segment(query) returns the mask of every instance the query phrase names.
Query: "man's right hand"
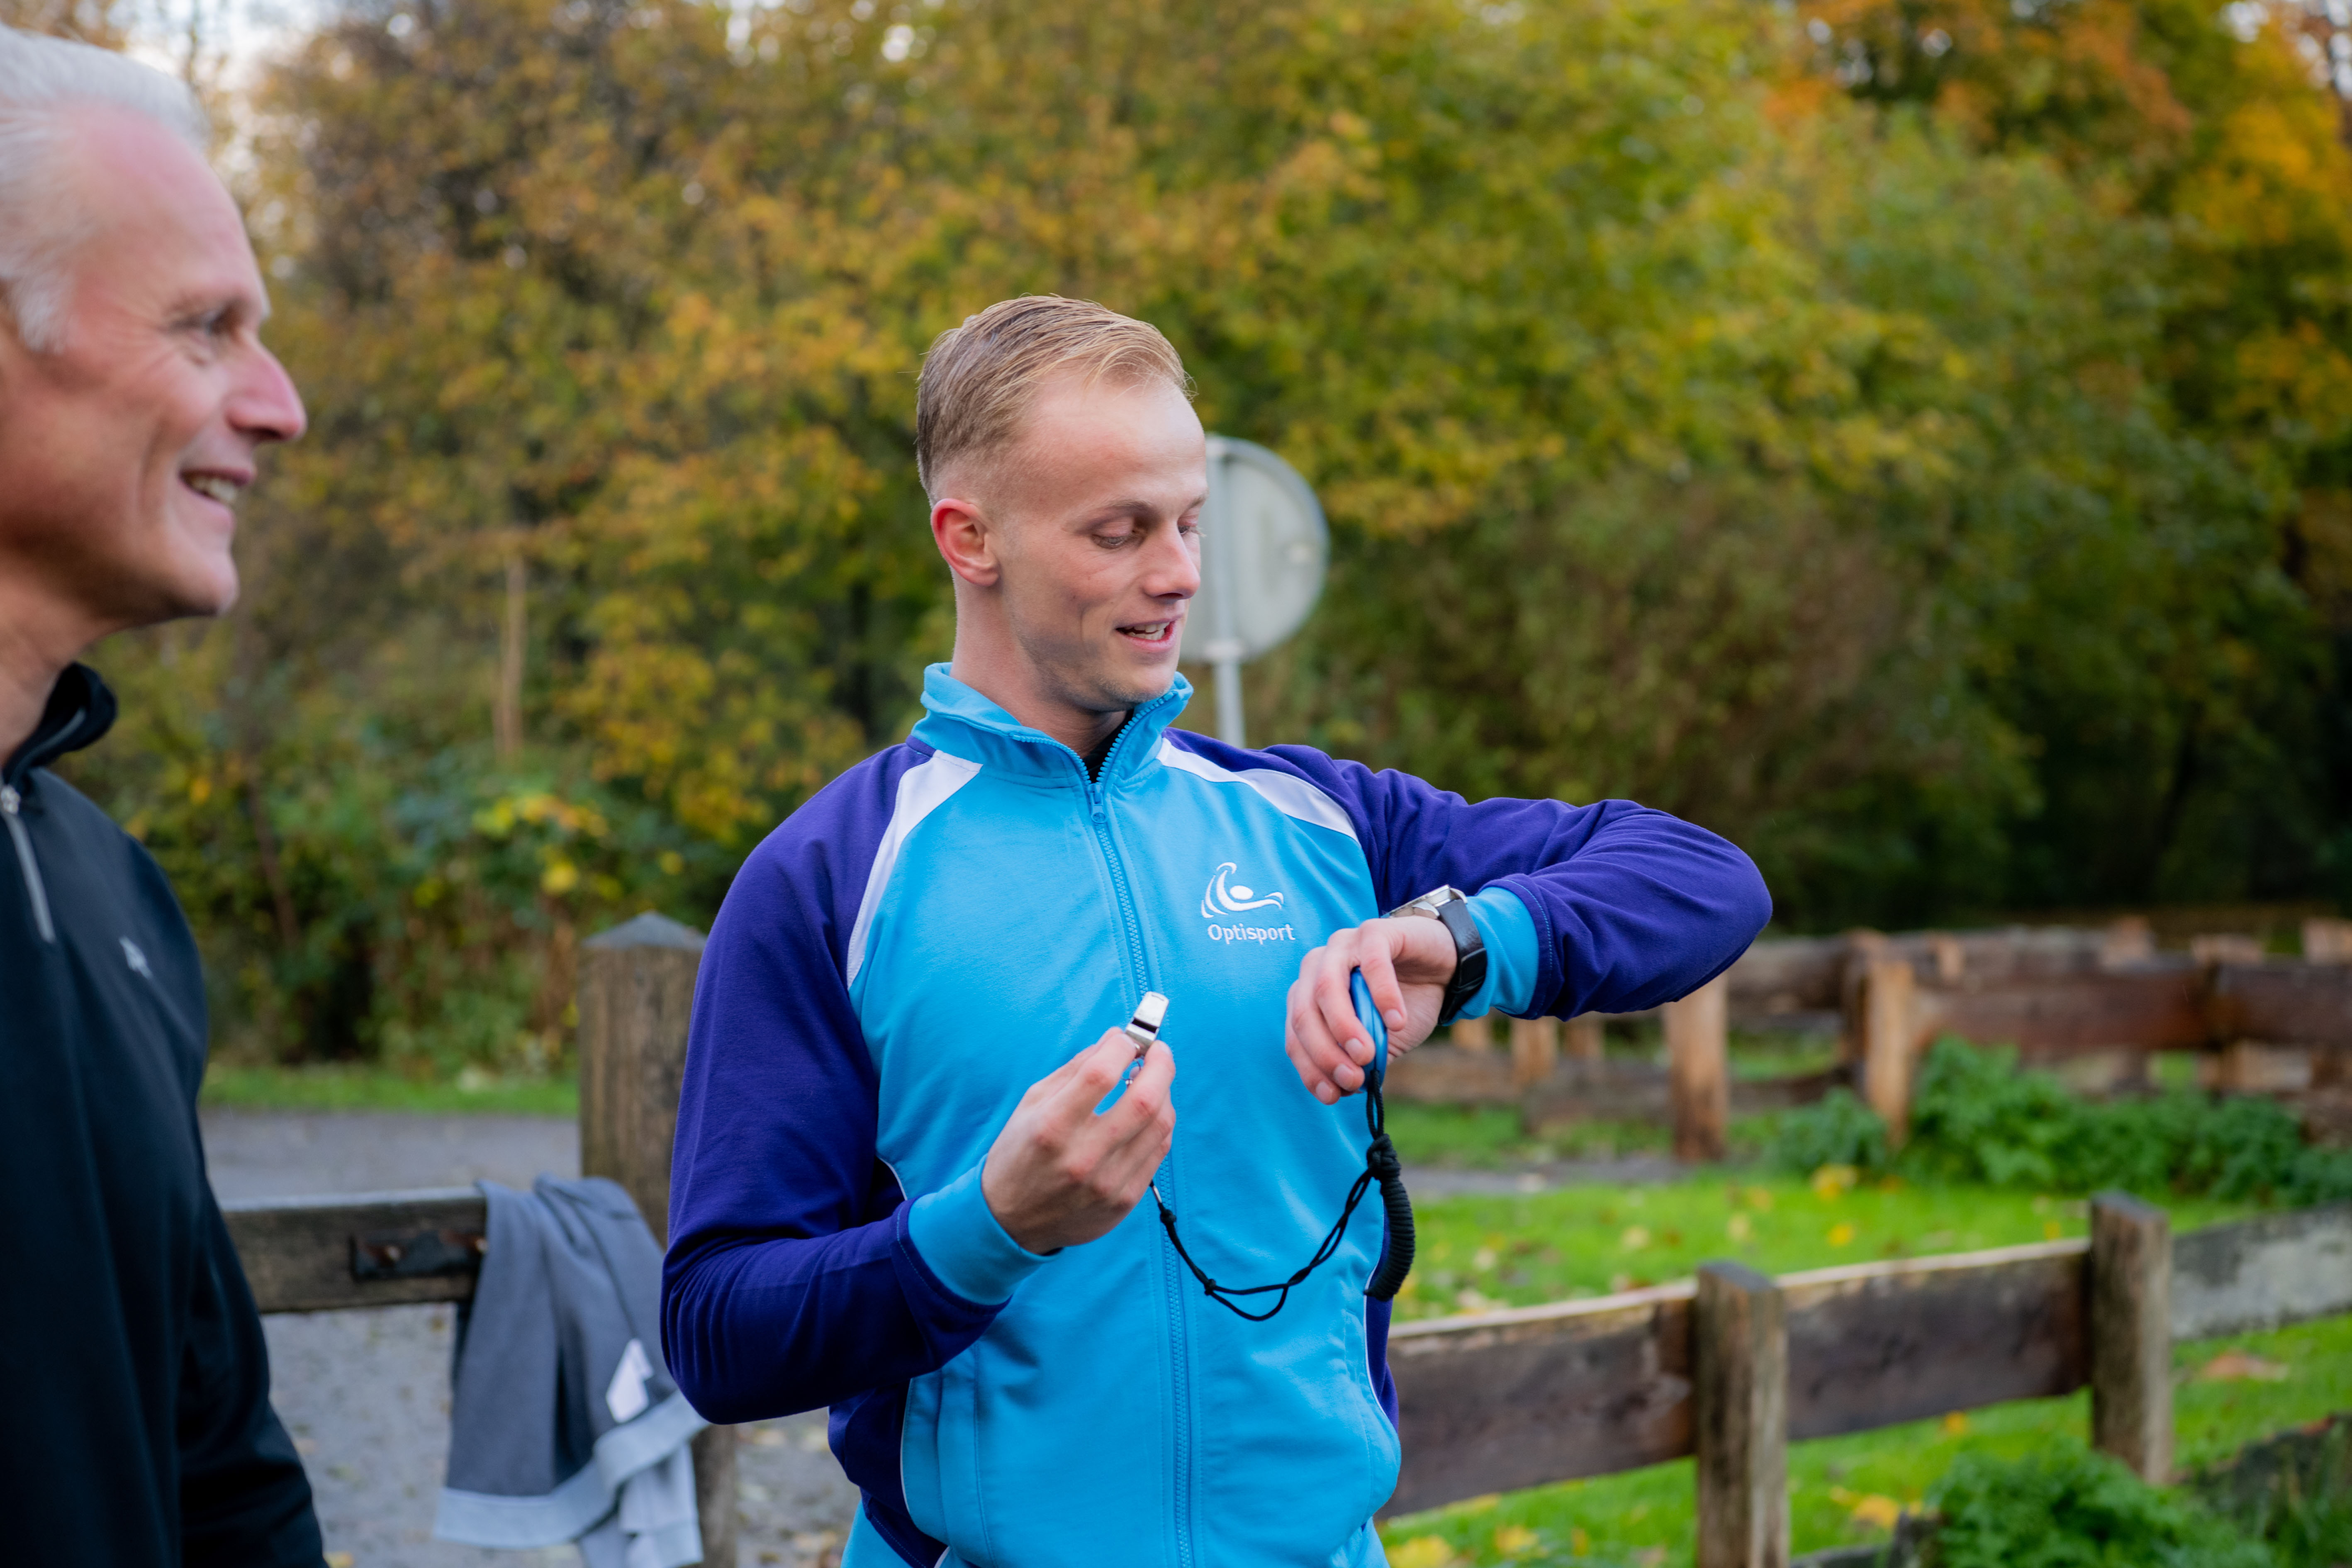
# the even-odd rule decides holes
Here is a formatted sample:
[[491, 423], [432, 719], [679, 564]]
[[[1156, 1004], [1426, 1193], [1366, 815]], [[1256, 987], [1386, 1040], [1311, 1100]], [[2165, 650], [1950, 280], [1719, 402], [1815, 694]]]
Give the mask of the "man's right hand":
[[982, 1190], [992, 1214], [1016, 1244], [1036, 1255], [1091, 1241], [1111, 1230], [1139, 1203], [1171, 1144], [1175, 1113], [1170, 1093], [1176, 1065], [1168, 1046], [1155, 1042], [1118, 1102], [1098, 1116], [1095, 1109], [1114, 1090], [1134, 1058], [1133, 1041], [1116, 1028], [1028, 1089], [990, 1151], [982, 1172]]

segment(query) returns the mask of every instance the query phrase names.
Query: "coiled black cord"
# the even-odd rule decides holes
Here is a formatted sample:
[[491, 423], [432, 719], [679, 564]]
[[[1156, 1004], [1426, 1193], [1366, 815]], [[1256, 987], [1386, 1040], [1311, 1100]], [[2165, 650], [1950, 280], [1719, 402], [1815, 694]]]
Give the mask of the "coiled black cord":
[[[1402, 1179], [1402, 1164], [1385, 1131], [1386, 1030], [1360, 973], [1351, 975], [1351, 989], [1360, 1018], [1373, 1039], [1374, 1052], [1365, 1088], [1367, 1125], [1370, 1135], [1365, 1169], [1353, 1182], [1341, 1213], [1309, 1260], [1285, 1280], [1249, 1288], [1231, 1288], [1219, 1283], [1196, 1262], [1180, 1237], [1177, 1216], [1152, 1183], [1151, 1192], [1160, 1221], [1176, 1254], [1211, 1298], [1248, 1321], [1265, 1321], [1286, 1306], [1289, 1293], [1338, 1251], [1354, 1212], [1373, 1183], [1380, 1186], [1387, 1220], [1388, 1246], [1364, 1293], [1370, 1300], [1392, 1300], [1410, 1273], [1415, 1252], [1415, 1231], [1410, 1198]], [[1264, 1311], [1252, 1311], [1240, 1303], [1246, 1299], [1269, 1294], [1276, 1298]]]

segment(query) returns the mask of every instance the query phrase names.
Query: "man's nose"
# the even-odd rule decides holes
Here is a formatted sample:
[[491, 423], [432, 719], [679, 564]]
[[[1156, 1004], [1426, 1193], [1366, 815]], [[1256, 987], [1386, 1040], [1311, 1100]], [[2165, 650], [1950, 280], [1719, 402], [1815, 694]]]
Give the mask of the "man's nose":
[[285, 368], [269, 351], [256, 344], [244, 357], [226, 414], [233, 427], [260, 442], [292, 441], [307, 429], [307, 416], [301, 398]]
[[[1156, 535], [1150, 548], [1144, 588], [1153, 597], [1190, 597], [1197, 594], [1202, 580], [1196, 550], [1181, 529], [1172, 527]], [[1196, 541], [1200, 536], [1196, 532], [1189, 537]]]

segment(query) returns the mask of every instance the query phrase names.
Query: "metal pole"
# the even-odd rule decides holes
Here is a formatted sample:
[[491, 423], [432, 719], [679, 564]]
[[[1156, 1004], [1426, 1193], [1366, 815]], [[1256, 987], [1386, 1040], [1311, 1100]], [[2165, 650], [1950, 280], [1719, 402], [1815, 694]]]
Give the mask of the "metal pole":
[[1244, 698], [1241, 677], [1244, 646], [1238, 635], [1237, 593], [1241, 575], [1235, 555], [1236, 535], [1229, 513], [1231, 489], [1226, 478], [1227, 453], [1222, 437], [1208, 437], [1208, 492], [1205, 562], [1211, 580], [1213, 611], [1210, 639], [1202, 651], [1214, 668], [1219, 737], [1236, 747], [1246, 745]]

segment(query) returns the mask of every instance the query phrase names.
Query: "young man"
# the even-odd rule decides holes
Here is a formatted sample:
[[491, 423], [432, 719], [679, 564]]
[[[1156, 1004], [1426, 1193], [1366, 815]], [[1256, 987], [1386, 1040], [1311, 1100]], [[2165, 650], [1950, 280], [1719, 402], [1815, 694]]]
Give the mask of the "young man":
[[[930, 669], [915, 733], [837, 779], [758, 848], [730, 891], [702, 962], [676, 1148], [664, 1317], [670, 1369], [706, 1415], [730, 1423], [830, 1405], [833, 1447], [866, 1495], [845, 1564], [1232, 1567], [1381, 1563], [1370, 1518], [1391, 1490], [1400, 1459], [1385, 1351], [1390, 1306], [1365, 1294], [1384, 1244], [1379, 1204], [1358, 1210], [1333, 1256], [1264, 1321], [1247, 1321], [1198, 1289], [1143, 1196], [1155, 1186], [1202, 1267], [1227, 1286], [1284, 1279], [1314, 1254], [1366, 1160], [1360, 1089], [1372, 1051], [1347, 989], [1360, 967], [1401, 1051], [1460, 1010], [1531, 1014], [1640, 1009], [1687, 993], [1743, 952], [1769, 912], [1762, 882], [1741, 852], [1706, 832], [1630, 804], [1464, 799], [1297, 746], [1249, 752], [1170, 727], [1190, 695], [1175, 669], [1188, 601], [1196, 591], [1206, 446], [1175, 351], [1152, 328], [1082, 301], [1034, 297], [996, 304], [935, 343], [919, 380], [917, 456], [959, 612], [953, 663]], [[1164, 1037], [1140, 1058], [1120, 1028], [1148, 991], [1170, 997]], [[1437, 919], [1382, 915], [1421, 898]]]
[[271, 1410], [262, 1325], [206, 1179], [194, 1103], [207, 1050], [204, 984], [187, 925], [155, 861], [46, 765], [101, 738], [115, 702], [79, 656], [106, 634], [181, 616], [220, 614], [236, 596], [233, 509], [265, 446], [302, 432], [302, 404], [258, 335], [268, 303], [238, 211], [205, 161], [206, 124], [184, 86], [115, 55], [0, 27], [0, 1250], [12, 1263], [0, 1300], [9, 1400], [0, 1420], [8, 1562], [130, 1568], [173, 1563], [318, 1568], [321, 1544], [299, 1458]]

